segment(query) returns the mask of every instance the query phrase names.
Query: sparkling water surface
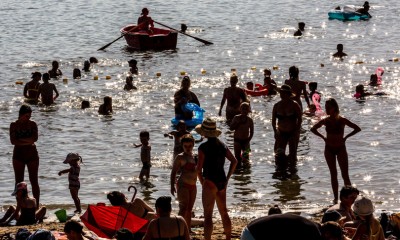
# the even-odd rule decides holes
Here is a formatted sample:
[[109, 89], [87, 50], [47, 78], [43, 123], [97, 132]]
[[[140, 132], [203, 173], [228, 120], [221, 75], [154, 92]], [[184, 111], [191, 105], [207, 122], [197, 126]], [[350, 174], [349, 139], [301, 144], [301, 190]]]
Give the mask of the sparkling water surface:
[[[172, 129], [170, 120], [173, 116], [173, 95], [180, 85], [180, 72], [184, 71], [192, 78], [192, 89], [198, 96], [207, 116], [216, 117], [223, 132], [221, 139], [233, 147], [232, 133], [228, 130], [223, 117], [217, 117], [223, 89], [228, 86], [231, 69], [235, 68], [240, 78], [240, 86], [244, 87], [247, 81], [262, 82], [262, 68], [274, 68], [273, 77], [280, 85], [288, 76], [288, 68], [293, 65], [300, 67], [300, 79], [307, 81], [316, 81], [324, 99], [334, 97], [339, 102], [341, 114], [360, 126], [362, 131], [347, 140], [350, 175], [353, 184], [373, 199], [378, 209], [399, 210], [399, 173], [397, 164], [399, 159], [399, 61], [388, 61], [399, 57], [399, 32], [396, 27], [400, 19], [400, 4], [396, 1], [370, 2], [373, 17], [370, 21], [344, 22], [328, 19], [327, 12], [336, 6], [348, 4], [361, 5], [364, 1], [337, 1], [334, 6], [330, 1], [305, 0], [297, 1], [211, 1], [207, 0], [191, 1], [115, 1], [107, 0], [19, 1], [3, 0], [0, 4], [0, 48], [2, 55], [0, 59], [0, 140], [0, 205], [4, 209], [16, 200], [10, 196], [14, 185], [14, 176], [12, 166], [12, 146], [9, 140], [9, 124], [17, 119], [19, 106], [23, 103], [23, 85], [17, 85], [16, 81], [28, 82], [33, 71], [47, 72], [53, 60], [58, 60], [67, 81], [53, 80], [61, 94], [54, 107], [33, 106], [32, 118], [39, 126], [39, 138], [37, 145], [40, 157], [40, 170], [41, 202], [53, 209], [62, 207], [73, 210], [73, 203], [69, 193], [67, 176], [57, 176], [58, 171], [67, 168], [62, 162], [69, 152], [79, 152], [83, 158], [80, 197], [83, 204], [107, 202], [106, 193], [117, 189], [132, 197], [127, 191], [129, 184], [138, 187], [138, 196], [153, 204], [157, 197], [170, 194], [169, 181], [172, 157], [173, 141], [162, 135]], [[251, 167], [233, 175], [228, 188], [227, 201], [231, 214], [236, 216], [263, 215], [271, 205], [278, 204], [287, 210], [312, 213], [331, 204], [332, 196], [329, 172], [323, 154], [324, 142], [308, 131], [316, 121], [304, 118], [299, 152], [298, 173], [285, 179], [276, 178], [272, 151], [274, 142], [271, 124], [271, 111], [278, 98], [251, 98], [255, 131], [252, 142]], [[143, 7], [148, 7], [154, 20], [179, 29], [182, 22], [189, 27], [187, 33], [214, 43], [208, 47], [189, 37], [179, 35], [177, 49], [173, 51], [147, 52], [129, 51], [123, 38], [102, 52], [96, 50], [120, 36], [119, 29], [127, 24], [135, 22]], [[361, 104], [351, 98], [357, 84], [366, 83], [377, 67], [384, 67], [383, 84], [378, 90], [390, 94], [382, 97], [371, 97]], [[150, 182], [140, 185], [138, 177], [141, 168], [140, 149], [132, 145], [139, 142], [139, 131], [149, 129], [152, 148], [152, 165]], [[129, 70], [127, 59], [137, 59], [140, 75], [133, 80], [138, 91], [126, 92], [122, 90]], [[83, 68], [83, 61], [92, 56], [98, 57], [99, 63], [80, 80], [72, 80], [73, 68]], [[115, 114], [111, 117], [98, 116], [97, 110], [104, 96], [112, 96]], [[344, 44], [344, 51], [350, 56], [342, 61], [331, 59], [338, 43]], [[300, 20], [306, 23], [306, 34], [299, 39], [292, 36]], [[202, 213], [200, 184], [195, 209], [196, 214]], [[81, 110], [80, 104], [83, 99], [91, 100], [91, 109]], [[93, 80], [94, 76], [100, 76], [98, 81]], [[339, 184], [344, 184], [339, 175]]]

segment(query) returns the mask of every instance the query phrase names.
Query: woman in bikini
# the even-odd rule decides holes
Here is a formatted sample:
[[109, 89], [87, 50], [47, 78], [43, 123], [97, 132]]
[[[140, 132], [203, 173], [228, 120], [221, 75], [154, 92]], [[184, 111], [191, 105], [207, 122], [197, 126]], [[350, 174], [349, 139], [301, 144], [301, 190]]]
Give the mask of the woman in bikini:
[[[336, 162], [337, 159], [345, 185], [351, 185], [348, 169], [348, 156], [345, 144], [346, 140], [350, 137], [361, 131], [360, 127], [340, 115], [339, 107], [335, 99], [332, 98], [327, 100], [325, 106], [328, 117], [321, 120], [310, 129], [311, 132], [320, 137], [325, 141], [325, 148], [324, 155], [330, 171], [332, 188], [334, 196], [334, 203], [336, 204], [338, 200], [338, 184]], [[326, 137], [321, 134], [318, 130], [322, 126], [326, 126]], [[345, 136], [344, 135], [344, 131], [346, 125], [354, 130]]]
[[32, 80], [27, 83], [26, 84], [24, 87], [23, 94], [26, 99], [24, 101], [30, 104], [36, 104], [38, 103], [39, 93], [39, 88], [40, 84], [39, 81], [41, 80], [42, 74], [39, 72], [33, 72], [32, 75]]
[[[193, 137], [189, 134], [183, 135], [180, 141], [183, 148], [183, 153], [178, 154], [174, 161], [170, 179], [171, 185], [171, 194], [175, 195], [176, 192], [179, 203], [179, 215], [184, 218], [189, 228], [190, 228], [191, 224], [191, 215], [195, 200], [196, 200], [197, 189], [196, 186], [197, 178], [196, 163], [195, 159], [193, 155], [193, 149], [195, 141]], [[176, 183], [176, 177], [178, 171], [180, 174], [178, 181]]]
[[[204, 237], [206, 240], [210, 240], [213, 230], [212, 216], [215, 203], [216, 203], [221, 216], [226, 239], [230, 239], [232, 228], [226, 205], [226, 190], [228, 182], [236, 167], [238, 161], [237, 160], [227, 146], [217, 138], [221, 134], [220, 130], [216, 128], [216, 121], [209, 118], [206, 118], [201, 125], [199, 125], [195, 128], [196, 132], [208, 139], [205, 143], [201, 144], [198, 149], [198, 154], [197, 173], [199, 180], [202, 185], [202, 201], [204, 212]], [[230, 161], [229, 171], [227, 175], [225, 175], [224, 164], [225, 166], [225, 158]]]
[[32, 188], [33, 196], [36, 200], [37, 204], [35, 205], [39, 206], [40, 190], [38, 180], [39, 158], [35, 143], [38, 139], [38, 128], [35, 122], [30, 120], [31, 116], [32, 110], [28, 105], [21, 105], [19, 112], [19, 116], [18, 120], [10, 124], [10, 140], [12, 145], [14, 145], [13, 156], [13, 166], [15, 177], [15, 184], [19, 183], [24, 181], [24, 176], [25, 166], [27, 166], [29, 175], [29, 180], [31, 184]]
[[132, 202], [128, 202], [126, 196], [122, 193], [118, 191], [114, 191], [112, 192], [107, 194], [107, 197], [112, 205], [115, 206], [120, 206], [126, 209], [130, 212], [137, 216], [147, 220], [151, 220], [157, 217], [153, 209], [146, 203], [141, 199], [139, 198], [135, 198]]
[[288, 163], [286, 160], [285, 154], [287, 145], [289, 145], [289, 155], [288, 155], [290, 167], [294, 167], [297, 161], [297, 146], [302, 120], [302, 113], [299, 104], [295, 101], [291, 99], [292, 93], [291, 87], [285, 84], [279, 89], [281, 100], [274, 105], [272, 115], [272, 127], [274, 131], [275, 139], [275, 144], [274, 148], [276, 159], [276, 165], [278, 170], [286, 170]]
[[185, 221], [181, 216], [171, 216], [172, 207], [171, 204], [171, 197], [164, 196], [157, 198], [155, 205], [157, 213], [159, 218], [153, 220], [149, 223], [148, 228], [143, 240], [190, 240], [189, 230]]
[[227, 102], [226, 113], [226, 119], [228, 124], [231, 122], [234, 117], [238, 114], [240, 114], [240, 106], [242, 102], [248, 102], [247, 96], [243, 88], [237, 87], [238, 79], [237, 75], [233, 75], [230, 79], [230, 87], [224, 89], [223, 98], [222, 98], [219, 112], [219, 116], [223, 115], [222, 114], [222, 110], [225, 104], [225, 102]]

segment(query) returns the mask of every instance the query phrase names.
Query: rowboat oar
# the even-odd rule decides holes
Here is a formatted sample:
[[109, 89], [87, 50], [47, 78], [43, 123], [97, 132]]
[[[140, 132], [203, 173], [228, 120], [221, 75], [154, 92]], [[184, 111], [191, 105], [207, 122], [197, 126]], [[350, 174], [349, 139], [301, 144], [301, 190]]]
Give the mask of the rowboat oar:
[[98, 51], [104, 50], [105, 49], [115, 42], [122, 38], [123, 37], [130, 32], [135, 32], [133, 31], [140, 27], [145, 23], [147, 22], [142, 22], [142, 23], [131, 29], [130, 31], [123, 34], [120, 34], [122, 35], [113, 41], [109, 43], [98, 49]]
[[152, 20], [156, 23], [160, 25], [170, 29], [178, 32], [185, 35], [193, 38], [207, 45], [213, 44], [213, 43], [197, 37], [193, 36], [173, 28], [165, 25], [159, 22]]

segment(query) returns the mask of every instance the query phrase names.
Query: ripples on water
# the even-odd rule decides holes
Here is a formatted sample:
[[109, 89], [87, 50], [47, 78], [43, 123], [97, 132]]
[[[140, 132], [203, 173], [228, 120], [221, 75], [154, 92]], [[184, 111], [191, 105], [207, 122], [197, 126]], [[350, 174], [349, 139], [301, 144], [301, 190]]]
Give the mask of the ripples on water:
[[[374, 199], [380, 209], [398, 210], [399, 174], [397, 170], [399, 114], [399, 62], [389, 60], [399, 57], [398, 32], [391, 29], [399, 20], [399, 3], [386, 1], [371, 3], [373, 20], [360, 22], [343, 22], [327, 19], [327, 12], [334, 6], [318, 1], [287, 1], [273, 2], [266, 0], [250, 3], [246, 1], [217, 1], [176, 2], [148, 1], [139, 3], [128, 1], [64, 1], [55, 3], [48, 1], [34, 2], [5, 0], [0, 5], [2, 32], [0, 48], [3, 55], [0, 61], [1, 90], [0, 99], [1, 138], [0, 153], [1, 205], [11, 204], [15, 200], [9, 196], [13, 188], [12, 149], [8, 134], [9, 123], [16, 120], [19, 107], [23, 101], [22, 94], [23, 85], [15, 85], [16, 81], [27, 82], [32, 71], [46, 72], [50, 68], [52, 60], [59, 60], [60, 67], [68, 81], [53, 80], [61, 94], [55, 107], [34, 107], [33, 119], [39, 124], [40, 181], [42, 192], [42, 202], [57, 207], [73, 207], [68, 191], [66, 176], [58, 177], [57, 172], [67, 167], [61, 163], [68, 152], [79, 152], [84, 158], [81, 175], [82, 187], [80, 193], [82, 204], [106, 202], [105, 194], [112, 190], [125, 191], [130, 184], [137, 186], [141, 197], [153, 203], [158, 196], [169, 195], [169, 179], [173, 142], [162, 134], [171, 130], [169, 119], [173, 116], [173, 93], [179, 88], [181, 71], [187, 72], [193, 81], [192, 88], [196, 92], [207, 115], [216, 117], [219, 107], [223, 88], [229, 85], [228, 79], [233, 67], [240, 77], [242, 87], [246, 81], [262, 81], [262, 68], [274, 66], [273, 77], [280, 85], [288, 77], [287, 70], [292, 64], [300, 67], [300, 77], [307, 81], [316, 81], [324, 99], [331, 97], [338, 99], [342, 114], [359, 125], [363, 131], [348, 140], [350, 175], [353, 184]], [[271, 123], [271, 109], [277, 98], [252, 98], [252, 116], [255, 122], [255, 135], [252, 142], [251, 167], [232, 176], [228, 191], [229, 207], [234, 215], [245, 215], [250, 212], [263, 215], [269, 206], [278, 203], [289, 209], [311, 212], [329, 204], [332, 198], [328, 169], [323, 156], [323, 142], [306, 130], [302, 135], [299, 150], [298, 173], [282, 180], [274, 177], [273, 138]], [[177, 51], [151, 52], [136, 52], [128, 51], [123, 40], [115, 43], [104, 52], [96, 52], [98, 48], [118, 37], [120, 28], [135, 19], [143, 6], [149, 7], [153, 18], [178, 29], [181, 22], [189, 25], [189, 34], [212, 41], [215, 45], [205, 46], [190, 38], [179, 36]], [[364, 103], [356, 103], [351, 96], [357, 84], [368, 82], [370, 76], [380, 66], [385, 68], [384, 85], [377, 90], [388, 92], [389, 96], [371, 97]], [[137, 182], [140, 169], [139, 149], [132, 146], [139, 141], [139, 131], [149, 129], [152, 147], [152, 166], [150, 183], [142, 185]], [[138, 59], [140, 75], [133, 80], [139, 91], [122, 92], [130, 58]], [[95, 55], [100, 61], [90, 73], [85, 73], [81, 80], [72, 80], [72, 68], [82, 68], [84, 60]], [[96, 110], [106, 95], [112, 96], [115, 114], [111, 117], [99, 117]], [[338, 43], [342, 43], [349, 57], [342, 62], [330, 58]], [[232, 137], [222, 117], [217, 117], [219, 126], [223, 131], [222, 139], [232, 146]], [[305, 21], [307, 31], [304, 37], [298, 39], [291, 37], [299, 21]], [[91, 109], [79, 110], [82, 99], [91, 101]], [[199, 191], [194, 211], [201, 213], [201, 195]], [[304, 119], [303, 128], [309, 130], [316, 120]], [[340, 1], [340, 5], [357, 3]], [[93, 80], [94, 76], [100, 76], [98, 81]]]

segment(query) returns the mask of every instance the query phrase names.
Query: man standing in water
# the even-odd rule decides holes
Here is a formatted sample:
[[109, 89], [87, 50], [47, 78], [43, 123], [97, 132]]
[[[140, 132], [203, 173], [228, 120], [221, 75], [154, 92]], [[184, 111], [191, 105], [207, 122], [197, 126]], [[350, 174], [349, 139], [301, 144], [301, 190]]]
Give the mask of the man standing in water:
[[[54, 103], [54, 101], [59, 95], [59, 94], [54, 83], [49, 83], [50, 76], [48, 73], [44, 73], [42, 77], [42, 79], [44, 83], [39, 86], [39, 95], [41, 96], [41, 100], [44, 105], [48, 106]], [[56, 96], [54, 98], [53, 95], [53, 90], [56, 94]]]
[[222, 114], [222, 110], [224, 106], [226, 101], [227, 101], [226, 113], [226, 119], [228, 124], [231, 124], [230, 123], [234, 117], [235, 116], [241, 113], [240, 108], [241, 103], [246, 102], [248, 102], [247, 96], [245, 92], [242, 88], [236, 86], [238, 82], [238, 78], [235, 74], [230, 77], [230, 87], [224, 89], [223, 98], [222, 98], [219, 112], [219, 116], [223, 115]]

